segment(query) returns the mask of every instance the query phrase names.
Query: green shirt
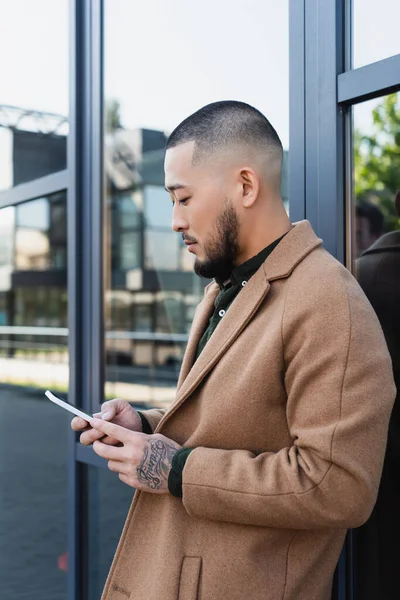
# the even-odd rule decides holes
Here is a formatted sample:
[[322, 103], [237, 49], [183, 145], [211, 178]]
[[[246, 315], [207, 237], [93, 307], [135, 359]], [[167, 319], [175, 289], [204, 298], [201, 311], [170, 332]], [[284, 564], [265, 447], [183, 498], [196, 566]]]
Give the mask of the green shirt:
[[[197, 359], [232, 303], [241, 290], [260, 267], [285, 235], [285, 234], [265, 248], [258, 254], [239, 266], [234, 268], [229, 279], [223, 282], [216, 280], [220, 287], [220, 291], [217, 296], [214, 303], [215, 309], [209, 320], [208, 325], [199, 342], [196, 354]], [[184, 466], [192, 448], [182, 448], [174, 455], [168, 481], [169, 492], [176, 497], [182, 497], [182, 478]]]
[[264, 249], [258, 254], [239, 266], [234, 268], [229, 279], [224, 282], [216, 280], [220, 287], [220, 291], [216, 298], [214, 305], [215, 309], [210, 319], [207, 327], [199, 343], [196, 354], [196, 360], [203, 349], [235, 298], [251, 277], [260, 267], [282, 238], [282, 236]]

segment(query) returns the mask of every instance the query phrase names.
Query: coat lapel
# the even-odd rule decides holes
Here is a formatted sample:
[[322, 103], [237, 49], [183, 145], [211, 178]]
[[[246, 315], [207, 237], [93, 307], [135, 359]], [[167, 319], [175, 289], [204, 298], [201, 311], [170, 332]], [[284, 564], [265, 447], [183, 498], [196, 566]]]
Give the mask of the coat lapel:
[[209, 292], [210, 298], [206, 297], [200, 305], [196, 316], [182, 367], [176, 399], [159, 424], [156, 431], [159, 431], [166, 421], [196, 389], [205, 377], [236, 339], [256, 312], [269, 291], [270, 285], [266, 279], [264, 269], [260, 268], [233, 302], [225, 316], [219, 324], [197, 360], [193, 363], [197, 345], [208, 321], [218, 289], [213, 293]]
[[270, 288], [270, 282], [280, 278], [289, 277], [296, 266], [312, 251], [321, 245], [322, 241], [315, 234], [309, 222], [305, 220], [294, 224], [292, 230], [286, 235], [260, 268], [251, 278], [248, 283], [235, 299], [196, 361], [194, 359], [197, 347], [212, 312], [215, 298], [218, 292], [218, 287], [216, 283], [210, 284], [207, 294], [197, 309], [192, 328], [179, 379], [176, 399], [159, 423], [155, 431], [159, 431], [165, 422], [184, 402], [191, 395], [201, 382], [243, 330], [256, 312], [266, 296]]
[[219, 291], [219, 286], [215, 283], [211, 283], [208, 288], [205, 296], [198, 306], [195, 313], [190, 332], [189, 339], [185, 352], [181, 368], [177, 385], [178, 392], [191, 369], [194, 362], [198, 345], [214, 309], [214, 302]]

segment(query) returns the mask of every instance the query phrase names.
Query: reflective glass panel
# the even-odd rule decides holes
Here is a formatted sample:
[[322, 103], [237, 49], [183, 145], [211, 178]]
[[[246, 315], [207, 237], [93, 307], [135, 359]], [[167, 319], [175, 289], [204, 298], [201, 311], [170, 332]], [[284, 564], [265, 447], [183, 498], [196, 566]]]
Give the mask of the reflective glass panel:
[[[164, 186], [164, 150], [167, 137], [176, 125], [195, 110], [210, 102], [227, 98], [245, 101], [259, 109], [269, 118], [281, 137], [285, 150], [282, 193], [287, 204], [288, 148], [288, 2], [250, 2], [251, 6], [225, 0], [217, 3], [206, 0], [200, 10], [192, 4], [174, 0], [168, 3], [155, 0], [140, 5], [126, 0], [104, 0], [105, 30], [105, 134], [104, 159], [106, 179], [106, 254], [107, 260], [106, 319], [106, 397], [120, 396], [132, 400], [142, 399], [146, 407], [157, 397], [163, 406], [171, 402], [195, 306], [201, 297], [206, 282], [193, 274], [193, 258], [179, 236], [171, 230], [172, 205]], [[141, 56], [132, 73], [132, 56]], [[131, 23], [140, 23], [133, 37]], [[229, 29], [225, 26], [229, 13]]]
[[[193, 273], [193, 256], [182, 242], [182, 237], [171, 229], [172, 203], [164, 188], [164, 161], [166, 140], [177, 124], [204, 105], [219, 100], [232, 99], [247, 102], [262, 111], [278, 131], [285, 149], [282, 189], [283, 197], [287, 205], [289, 119], [288, 22], [288, 1], [252, 0], [246, 3], [227, 0], [202, 2], [201, 6], [180, 0], [151, 0], [145, 3], [136, 3], [129, 0], [104, 0], [104, 87], [105, 109], [104, 164], [106, 186], [105, 201], [105, 243], [104, 254], [106, 261], [105, 318], [106, 398], [119, 397], [131, 401], [136, 408], [168, 407], [175, 398], [176, 383], [194, 312], [208, 282]], [[109, 544], [108, 559], [101, 562], [93, 599], [99, 597], [128, 506], [123, 504], [114, 505], [114, 493], [119, 494], [118, 481], [110, 487], [109, 500], [113, 516], [120, 509], [120, 521], [114, 525], [114, 542]], [[99, 547], [104, 548], [101, 533]]]
[[89, 591], [88, 600], [99, 600], [107, 577], [125, 520], [126, 516], [134, 495], [134, 490], [120, 481], [117, 475], [104, 468], [88, 467], [89, 477], [89, 564]]
[[[57, 389], [68, 391], [67, 312], [67, 275], [66, 270], [67, 248], [66, 213], [66, 192], [61, 192], [47, 197], [33, 200], [0, 210], [0, 295], [3, 299], [0, 311], [0, 382]], [[50, 363], [53, 369], [47, 368]]]
[[[400, 94], [393, 94], [354, 107], [354, 181], [353, 214], [354, 219], [352, 268], [378, 316], [391, 354], [396, 385], [400, 388]], [[400, 501], [400, 418], [399, 393], [397, 396], [390, 423], [387, 449], [377, 502], [370, 518], [366, 524], [355, 532], [355, 540], [357, 576], [356, 600], [374, 600], [378, 598], [393, 600], [400, 596], [400, 557], [398, 551], [398, 542], [400, 534], [400, 518], [398, 508]]]
[[68, 350], [66, 268], [66, 193], [60, 193], [49, 197], [32, 200], [16, 206], [0, 209], [0, 467], [1, 475], [0, 510], [0, 598], [22, 600], [65, 600], [67, 593], [67, 571], [68, 567], [67, 544], [67, 437], [71, 419], [68, 414], [51, 403], [44, 396], [45, 389], [66, 393], [68, 388]]
[[15, 0], [8, 2], [2, 0], [0, 4], [1, 18], [0, 54], [3, 58], [0, 63], [0, 191], [21, 184], [66, 168], [66, 138], [68, 127], [68, 0]]
[[379, 3], [374, 0], [352, 0], [353, 4], [353, 64], [354, 68], [360, 67], [368, 64], [400, 53], [400, 38], [398, 32], [398, 25], [400, 21], [400, 3], [396, 0], [380, 0]]

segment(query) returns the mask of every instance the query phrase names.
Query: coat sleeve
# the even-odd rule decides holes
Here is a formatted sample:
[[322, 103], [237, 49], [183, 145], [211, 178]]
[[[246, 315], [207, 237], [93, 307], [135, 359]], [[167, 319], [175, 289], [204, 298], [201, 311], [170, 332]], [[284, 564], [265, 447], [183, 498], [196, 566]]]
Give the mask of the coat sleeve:
[[293, 444], [276, 452], [267, 452], [255, 455], [245, 450], [223, 450], [200, 447], [190, 453], [183, 471], [183, 504], [190, 515], [200, 518], [258, 526], [301, 529], [358, 527], [368, 519], [376, 500], [386, 443], [388, 423], [395, 396], [395, 389], [390, 358], [380, 325], [372, 308], [353, 277], [340, 265], [335, 266], [335, 271], [316, 276], [307, 274], [307, 285], [297, 285], [295, 294], [288, 288], [282, 320], [282, 339], [285, 367], [284, 379], [287, 396], [286, 417]]
[[144, 417], [150, 426], [151, 430], [154, 432], [159, 422], [160, 422], [166, 411], [166, 409], [150, 409], [148, 410], [139, 410], [140, 414]]

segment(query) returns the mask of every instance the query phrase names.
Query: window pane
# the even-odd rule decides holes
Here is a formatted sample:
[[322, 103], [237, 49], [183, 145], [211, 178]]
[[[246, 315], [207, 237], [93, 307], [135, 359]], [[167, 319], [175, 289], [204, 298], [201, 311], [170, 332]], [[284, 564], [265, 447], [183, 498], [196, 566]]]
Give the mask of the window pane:
[[89, 477], [89, 547], [88, 551], [89, 561], [89, 591], [88, 600], [99, 600], [104, 586], [107, 574], [111, 565], [128, 510], [133, 498], [134, 490], [120, 481], [117, 475], [102, 468], [88, 467]]
[[378, 4], [375, 0], [353, 0], [353, 58], [354, 68], [360, 67], [368, 64], [400, 53], [400, 39], [398, 31], [398, 25], [400, 21], [400, 3], [396, 0], [380, 0]]
[[[395, 379], [398, 390], [400, 386], [400, 191], [400, 93], [354, 106], [354, 197], [353, 206], [355, 225], [353, 234], [354, 246], [353, 267], [360, 283], [376, 312], [381, 324], [391, 354]], [[400, 592], [400, 557], [398, 551], [398, 543], [400, 532], [400, 518], [398, 508], [400, 501], [399, 470], [400, 466], [400, 429], [399, 396], [398, 392], [390, 423], [387, 450], [377, 503], [367, 524], [356, 531], [356, 563], [358, 576], [356, 600], [366, 600], [379, 598], [391, 600], [397, 598]]]
[[68, 414], [45, 399], [43, 389], [49, 388], [65, 394], [68, 388], [67, 301], [65, 256], [66, 252], [66, 223], [65, 216], [66, 192], [0, 210], [0, 445], [2, 488], [0, 502], [0, 597], [21, 600], [65, 600], [67, 593], [67, 438], [71, 419]]
[[[190, 4], [175, 0], [167, 5], [160, 0], [139, 4], [124, 0], [104, 0], [105, 71], [104, 75], [106, 114], [104, 159], [107, 185], [106, 202], [106, 239], [107, 273], [106, 312], [107, 334], [106, 345], [107, 373], [106, 396], [143, 397], [147, 404], [155, 397], [173, 398], [171, 391], [165, 391], [165, 384], [170, 385], [172, 368], [176, 380], [194, 307], [201, 297], [206, 282], [193, 274], [193, 257], [182, 243], [181, 236], [171, 231], [172, 204], [164, 188], [164, 150], [167, 137], [174, 127], [188, 115], [209, 102], [229, 98], [241, 100], [257, 107], [270, 119], [280, 135], [285, 149], [282, 193], [287, 204], [288, 135], [288, 2], [251, 2], [251, 6], [225, 1], [217, 3], [206, 0], [200, 12]], [[132, 70], [132, 55], [143, 57], [136, 63], [132, 78], [125, 75]], [[132, 37], [131, 23], [141, 23]], [[129, 296], [122, 302], [115, 301], [122, 292]], [[238, 74], [246, 72], [246, 86]], [[139, 294], [146, 295], [146, 303], [137, 299]], [[226, 27], [226, 14], [230, 15], [229, 31]], [[171, 77], [181, 85], [171, 85]], [[245, 36], [246, 44], [236, 43]], [[171, 293], [180, 299], [171, 301]], [[167, 94], [160, 94], [160, 90], [168, 90]]]
[[145, 232], [145, 238], [146, 256], [145, 267], [148, 269], [171, 270], [177, 270], [179, 257], [178, 251], [179, 247], [179, 240], [177, 234], [168, 230], [162, 231], [155, 231], [150, 229]]
[[65, 192], [30, 201], [20, 204], [16, 208], [15, 253], [16, 251], [15, 262], [16, 270], [44, 270], [50, 268], [66, 269], [66, 201]]
[[[246, 3], [229, 0], [205, 0], [199, 5], [181, 0], [151, 0], [139, 3], [128, 0], [104, 0], [104, 89], [105, 109], [104, 164], [106, 177], [105, 224], [106, 289], [105, 294], [106, 398], [123, 397], [143, 408], [168, 407], [174, 399], [177, 379], [195, 308], [202, 296], [207, 281], [196, 276], [193, 270], [193, 256], [182, 242], [182, 236], [172, 231], [172, 203], [164, 188], [164, 156], [167, 137], [182, 120], [204, 105], [218, 100], [231, 99], [247, 102], [262, 111], [278, 131], [285, 149], [282, 194], [287, 205], [288, 142], [289, 138], [288, 1], [250, 0]], [[102, 573], [97, 574], [99, 581], [104, 582], [108, 565], [101, 561]], [[116, 209], [120, 197], [129, 198], [127, 203]], [[119, 523], [113, 539], [119, 538]], [[94, 598], [101, 593], [98, 585]]]
[[1, 12], [3, 25], [0, 37], [0, 55], [4, 58], [0, 62], [0, 176], [0, 190], [62, 170], [66, 168], [66, 145], [68, 105], [68, 0], [34, 0], [13, 0], [13, 2], [4, 2]]
[[[123, 397], [145, 407], [170, 405], [174, 397], [177, 378], [195, 308], [208, 281], [199, 279], [193, 272], [193, 258], [179, 235], [171, 230], [172, 203], [164, 188], [164, 156], [167, 137], [176, 125], [195, 110], [210, 102], [230, 98], [248, 102], [264, 112], [278, 130], [285, 148], [284, 170], [282, 192], [287, 202], [288, 92], [288, 2], [251, 2], [251, 9], [241, 3], [206, 1], [199, 10], [190, 3], [174, 0], [167, 5], [161, 0], [138, 4], [125, 0], [104, 0], [105, 29], [105, 93], [106, 115], [104, 147], [104, 159], [106, 178], [106, 241], [105, 254], [107, 258], [105, 308], [106, 336], [106, 397]], [[132, 55], [141, 57], [132, 73]], [[132, 36], [132, 23], [141, 23]], [[246, 73], [244, 86], [240, 73]], [[245, 36], [246, 43], [236, 43]], [[225, 26], [229, 13], [229, 29]]]
[[42, 393], [30, 391], [0, 384], [0, 440], [2, 491], [0, 495], [0, 597], [5, 599], [12, 598], [16, 600], [65, 600], [67, 592], [67, 463], [66, 458], [67, 436], [70, 420], [68, 414], [43, 398]]

